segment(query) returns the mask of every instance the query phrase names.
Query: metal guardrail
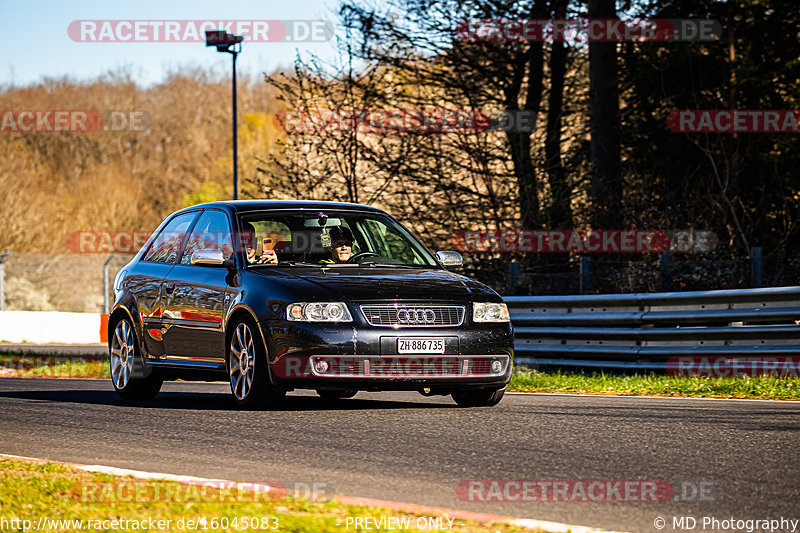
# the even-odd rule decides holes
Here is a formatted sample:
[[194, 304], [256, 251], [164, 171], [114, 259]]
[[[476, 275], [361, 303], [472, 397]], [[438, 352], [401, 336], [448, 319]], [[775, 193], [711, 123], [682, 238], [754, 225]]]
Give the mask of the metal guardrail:
[[800, 286], [789, 287], [665, 293], [570, 296], [505, 297], [515, 332], [515, 363], [522, 365], [555, 365], [569, 367], [663, 369], [669, 357], [685, 355], [742, 357], [747, 356], [800, 356], [800, 310]]

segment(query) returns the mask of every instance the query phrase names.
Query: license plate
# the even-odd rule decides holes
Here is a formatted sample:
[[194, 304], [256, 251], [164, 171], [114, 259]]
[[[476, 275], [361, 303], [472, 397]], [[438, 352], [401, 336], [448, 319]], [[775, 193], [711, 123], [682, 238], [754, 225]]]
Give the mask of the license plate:
[[445, 346], [444, 338], [399, 338], [398, 343], [397, 350], [399, 354], [443, 354]]

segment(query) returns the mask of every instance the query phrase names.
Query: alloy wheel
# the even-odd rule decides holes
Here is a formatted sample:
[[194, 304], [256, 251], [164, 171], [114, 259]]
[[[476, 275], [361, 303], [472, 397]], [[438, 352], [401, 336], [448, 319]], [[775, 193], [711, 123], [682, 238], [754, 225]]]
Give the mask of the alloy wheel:
[[232, 337], [230, 346], [229, 369], [230, 380], [232, 393], [239, 400], [244, 400], [252, 388], [256, 354], [252, 333], [250, 329], [246, 323], [239, 323]]
[[112, 381], [117, 389], [124, 389], [129, 382], [133, 369], [135, 350], [133, 331], [128, 321], [123, 319], [118, 322], [115, 328], [112, 342], [110, 350], [110, 364]]

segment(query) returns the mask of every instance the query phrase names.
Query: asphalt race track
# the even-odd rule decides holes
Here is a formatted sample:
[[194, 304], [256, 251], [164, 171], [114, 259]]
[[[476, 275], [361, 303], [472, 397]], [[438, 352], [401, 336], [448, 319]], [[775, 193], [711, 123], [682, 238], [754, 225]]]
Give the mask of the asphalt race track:
[[[105, 380], [0, 379], [0, 453], [204, 477], [259, 482], [277, 481], [289, 487], [318, 483], [330, 492], [630, 531], [654, 532], [653, 520], [659, 515], [667, 519], [666, 531], [672, 531], [672, 516], [691, 515], [701, 517], [756, 519], [800, 518], [800, 402], [728, 401], [545, 395], [509, 395], [495, 408], [458, 409], [449, 397], [425, 398], [415, 393], [361, 393], [353, 399], [327, 404], [311, 393], [292, 393], [280, 411], [239, 412], [230, 401], [227, 383], [167, 383], [155, 402], [124, 404]], [[458, 498], [455, 487], [463, 480], [577, 480], [666, 480], [678, 489], [672, 500], [658, 503], [536, 502], [473, 502]]]

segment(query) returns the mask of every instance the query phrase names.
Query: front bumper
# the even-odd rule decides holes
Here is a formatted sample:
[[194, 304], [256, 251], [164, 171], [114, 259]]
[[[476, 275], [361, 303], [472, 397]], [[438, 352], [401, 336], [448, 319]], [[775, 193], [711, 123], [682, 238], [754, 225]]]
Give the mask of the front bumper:
[[[264, 322], [260, 324], [267, 340], [272, 382], [280, 388], [340, 388], [364, 390], [462, 390], [468, 388], [502, 388], [510, 381], [513, 363], [513, 333], [510, 324], [485, 324], [444, 328], [389, 328], [349, 324], [337, 326], [282, 321]], [[444, 354], [407, 354], [398, 352], [398, 338], [444, 338]]]

